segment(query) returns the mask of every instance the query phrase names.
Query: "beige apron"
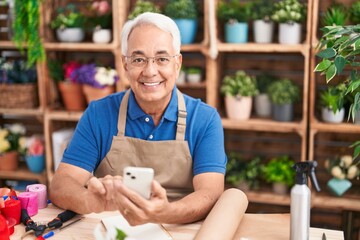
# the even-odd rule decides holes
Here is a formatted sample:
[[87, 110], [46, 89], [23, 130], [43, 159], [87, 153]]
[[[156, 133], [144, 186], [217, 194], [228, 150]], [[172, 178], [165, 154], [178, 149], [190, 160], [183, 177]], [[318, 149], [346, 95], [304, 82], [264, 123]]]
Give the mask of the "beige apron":
[[193, 180], [192, 165], [192, 160], [187, 141], [185, 141], [186, 119], [186, 108], [183, 96], [181, 92], [177, 90], [178, 100], [178, 114], [176, 140], [156, 141], [149, 141], [125, 136], [125, 130], [128, 102], [130, 91], [129, 89], [125, 94], [120, 106], [118, 125], [118, 134], [113, 139], [111, 147], [109, 151], [98, 167], [95, 172], [95, 176], [99, 177], [103, 177], [107, 175], [123, 175], [123, 170], [125, 166], [148, 167], [153, 168], [155, 172], [155, 178], [167, 191], [169, 196], [180, 196], [193, 191], [192, 178]]

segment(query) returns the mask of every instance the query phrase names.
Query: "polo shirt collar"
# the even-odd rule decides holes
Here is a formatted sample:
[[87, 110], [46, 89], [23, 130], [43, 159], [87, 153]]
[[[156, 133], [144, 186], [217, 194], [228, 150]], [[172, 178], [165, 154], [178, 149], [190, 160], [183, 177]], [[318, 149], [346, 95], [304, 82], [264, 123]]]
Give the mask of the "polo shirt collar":
[[[176, 87], [174, 87], [170, 101], [170, 102], [166, 109], [163, 117], [168, 120], [171, 121], [177, 121], [178, 103], [177, 91]], [[136, 101], [133, 91], [131, 89], [130, 93], [128, 105], [128, 115], [132, 121], [133, 120], [143, 117], [145, 117], [147, 114], [141, 109]]]

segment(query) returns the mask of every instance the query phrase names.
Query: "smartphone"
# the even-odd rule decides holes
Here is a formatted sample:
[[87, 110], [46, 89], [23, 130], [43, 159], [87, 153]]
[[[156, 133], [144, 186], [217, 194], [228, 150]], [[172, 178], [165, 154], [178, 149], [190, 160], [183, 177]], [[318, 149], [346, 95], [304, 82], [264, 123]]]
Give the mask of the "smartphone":
[[147, 199], [149, 199], [151, 194], [151, 186], [154, 176], [154, 171], [152, 168], [136, 167], [125, 167], [123, 173], [123, 181], [125, 185], [129, 188], [133, 190], [142, 196]]

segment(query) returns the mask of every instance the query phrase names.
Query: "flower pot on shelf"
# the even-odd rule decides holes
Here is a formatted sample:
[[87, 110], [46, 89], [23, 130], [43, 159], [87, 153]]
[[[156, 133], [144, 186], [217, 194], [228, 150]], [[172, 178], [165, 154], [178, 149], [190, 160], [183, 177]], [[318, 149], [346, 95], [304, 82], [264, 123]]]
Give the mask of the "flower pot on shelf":
[[29, 155], [25, 157], [26, 163], [30, 171], [34, 173], [41, 173], [44, 171], [45, 167], [45, 160], [44, 155]]
[[60, 82], [58, 86], [60, 91], [65, 108], [70, 111], [83, 111], [86, 107], [86, 101], [81, 85], [75, 83], [67, 82]]
[[327, 186], [332, 193], [337, 196], [342, 196], [345, 192], [351, 188], [352, 184], [348, 179], [342, 179], [332, 178], [327, 182]]
[[253, 22], [254, 34], [254, 39], [255, 43], [270, 43], [273, 41], [274, 23], [275, 22], [270, 21], [266, 21], [259, 19], [260, 20], [256, 20]]
[[0, 170], [5, 171], [13, 171], [18, 169], [19, 156], [18, 152], [14, 151], [10, 151], [2, 154], [0, 154]]
[[248, 23], [242, 22], [233, 22], [231, 23], [226, 23], [225, 26], [225, 41], [228, 43], [244, 43], [248, 42]]
[[181, 44], [190, 44], [194, 42], [197, 30], [197, 20], [195, 19], [173, 19], [179, 29], [181, 37]]
[[279, 26], [279, 43], [282, 44], [299, 44], [301, 41], [301, 24], [297, 23], [280, 23]]
[[251, 111], [252, 105], [252, 97], [236, 96], [238, 97], [230, 96], [225, 96], [225, 100], [226, 112], [229, 119], [242, 120], [246, 120], [250, 118]]
[[63, 28], [65, 29], [58, 28], [56, 31], [57, 39], [61, 42], [80, 42], [84, 40], [85, 34], [84, 30], [81, 28]]
[[342, 108], [334, 113], [332, 110], [326, 107], [323, 107], [322, 110], [322, 118], [324, 122], [335, 123], [339, 123], [343, 122], [345, 114], [345, 108]]
[[283, 122], [287, 122], [292, 121], [294, 117], [293, 104], [272, 104], [272, 111], [271, 109], [272, 114], [272, 118], [273, 120]]
[[256, 115], [260, 116], [261, 117], [269, 117], [271, 114], [271, 102], [268, 94], [264, 93], [262, 93], [257, 95], [256, 95], [254, 99], [255, 103], [255, 109]]
[[98, 88], [85, 84], [82, 86], [84, 94], [86, 98], [87, 103], [90, 103], [91, 101], [100, 99], [106, 96], [115, 92], [115, 86], [107, 86], [103, 88]]
[[94, 43], [109, 43], [111, 41], [112, 37], [112, 31], [109, 29], [107, 29], [95, 28], [92, 35], [92, 39]]
[[286, 195], [288, 193], [288, 189], [289, 189], [288, 185], [284, 183], [274, 182], [272, 185], [273, 192], [276, 194], [281, 195]]

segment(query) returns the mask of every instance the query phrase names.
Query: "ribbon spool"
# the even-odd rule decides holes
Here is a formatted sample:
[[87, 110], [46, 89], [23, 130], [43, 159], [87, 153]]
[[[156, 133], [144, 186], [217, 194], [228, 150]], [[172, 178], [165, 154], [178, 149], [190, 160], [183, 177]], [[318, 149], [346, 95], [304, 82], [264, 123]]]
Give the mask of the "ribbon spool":
[[17, 224], [15, 219], [11, 218], [8, 218], [6, 219], [8, 227], [9, 235], [12, 235], [14, 232], [14, 226]]
[[38, 212], [38, 194], [34, 192], [23, 192], [18, 195], [18, 199], [20, 200], [21, 204], [21, 209], [26, 209], [30, 217], [36, 215]]
[[20, 223], [21, 209], [21, 204], [19, 200], [15, 199], [14, 200], [12, 196], [9, 200], [4, 201], [5, 207], [1, 209], [2, 214], [7, 218], [10, 218], [15, 219], [17, 225], [18, 224]]
[[31, 184], [26, 187], [26, 191], [29, 192], [33, 192], [37, 193], [38, 197], [38, 208], [41, 209], [46, 208], [47, 206], [47, 189], [46, 185], [42, 184]]
[[11, 239], [9, 237], [9, 231], [8, 227], [7, 222], [4, 216], [0, 214], [0, 239], [3, 240], [7, 240]]

